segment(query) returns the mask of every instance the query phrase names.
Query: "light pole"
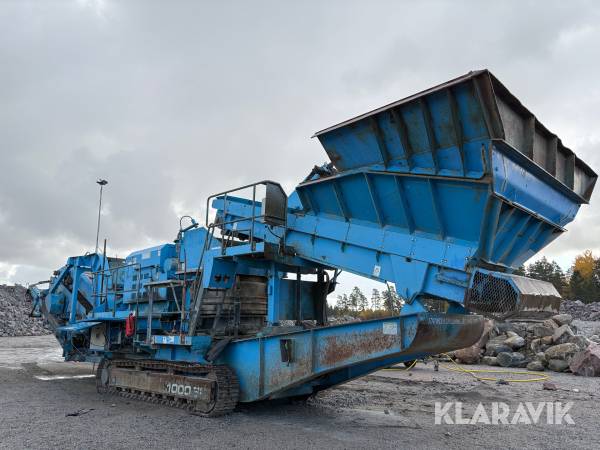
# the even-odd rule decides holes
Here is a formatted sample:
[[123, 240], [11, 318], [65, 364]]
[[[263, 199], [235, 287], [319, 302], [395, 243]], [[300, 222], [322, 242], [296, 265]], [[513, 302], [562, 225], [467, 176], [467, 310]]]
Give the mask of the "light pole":
[[96, 242], [95, 253], [98, 253], [98, 242], [99, 238], [100, 220], [101, 216], [102, 198], [103, 187], [108, 184], [108, 180], [100, 179], [96, 181], [96, 183], [101, 186], [100, 187], [99, 207], [98, 214], [97, 231]]

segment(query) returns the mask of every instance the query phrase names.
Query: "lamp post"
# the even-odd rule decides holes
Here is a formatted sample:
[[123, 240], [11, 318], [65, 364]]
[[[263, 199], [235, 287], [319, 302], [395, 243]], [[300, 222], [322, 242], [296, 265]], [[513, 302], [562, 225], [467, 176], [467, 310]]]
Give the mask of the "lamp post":
[[98, 243], [99, 237], [100, 221], [101, 215], [102, 197], [103, 187], [108, 184], [108, 180], [100, 179], [96, 181], [96, 183], [101, 186], [100, 187], [99, 207], [98, 214], [97, 229], [96, 242], [95, 253], [98, 253]]

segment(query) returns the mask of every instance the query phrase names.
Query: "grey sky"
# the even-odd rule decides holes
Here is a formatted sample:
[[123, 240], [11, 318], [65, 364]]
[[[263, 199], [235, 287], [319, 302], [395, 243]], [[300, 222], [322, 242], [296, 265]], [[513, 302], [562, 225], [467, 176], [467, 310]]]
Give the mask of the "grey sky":
[[[200, 215], [207, 194], [264, 178], [280, 180], [289, 191], [313, 166], [327, 158], [312, 132], [474, 69], [487, 67], [547, 125], [597, 171], [600, 167], [600, 83], [600, 4], [596, 2], [351, 2], [347, 1], [309, 2], [123, 2], [83, 1], [1, 2], [0, 7], [0, 163], [0, 282], [31, 282], [47, 277], [51, 270], [64, 264], [65, 258], [94, 248], [97, 204], [96, 177], [107, 177], [102, 236], [108, 237], [111, 254], [125, 255], [127, 251], [174, 239], [180, 214]], [[600, 251], [600, 205], [596, 194], [564, 235], [543, 253], [567, 266], [575, 254], [587, 248]], [[348, 290], [356, 280], [346, 279], [341, 290]]]

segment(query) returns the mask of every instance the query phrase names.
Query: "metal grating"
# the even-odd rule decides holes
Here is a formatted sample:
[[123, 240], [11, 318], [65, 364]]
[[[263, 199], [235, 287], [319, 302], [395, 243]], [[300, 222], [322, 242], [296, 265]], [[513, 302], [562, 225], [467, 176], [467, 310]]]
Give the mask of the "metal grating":
[[517, 306], [518, 294], [507, 279], [498, 278], [488, 274], [476, 272], [473, 281], [472, 286], [467, 292], [465, 303], [465, 307], [470, 310], [495, 319], [502, 319], [516, 310]]

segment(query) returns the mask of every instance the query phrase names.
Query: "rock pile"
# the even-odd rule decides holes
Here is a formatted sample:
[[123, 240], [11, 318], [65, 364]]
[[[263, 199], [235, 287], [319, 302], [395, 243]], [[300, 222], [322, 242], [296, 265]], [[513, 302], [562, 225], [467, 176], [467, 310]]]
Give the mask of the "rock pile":
[[26, 294], [26, 288], [19, 285], [12, 286], [4, 285], [0, 285], [0, 337], [21, 336], [33, 336], [49, 334], [52, 332], [44, 325], [42, 319], [29, 317], [32, 308], [31, 299]]
[[549, 319], [539, 322], [498, 322], [486, 321], [484, 332], [478, 343], [471, 347], [454, 352], [454, 357], [461, 362], [468, 364], [481, 363], [493, 366], [525, 368], [535, 371], [550, 370], [560, 372], [571, 371], [577, 374], [589, 376], [600, 376], [600, 336], [595, 334], [588, 337], [577, 333], [577, 328], [572, 324], [573, 318], [570, 314], [559, 314]]
[[600, 302], [584, 303], [579, 300], [563, 300], [561, 303], [560, 312], [571, 315], [575, 319], [590, 321], [600, 321]]

